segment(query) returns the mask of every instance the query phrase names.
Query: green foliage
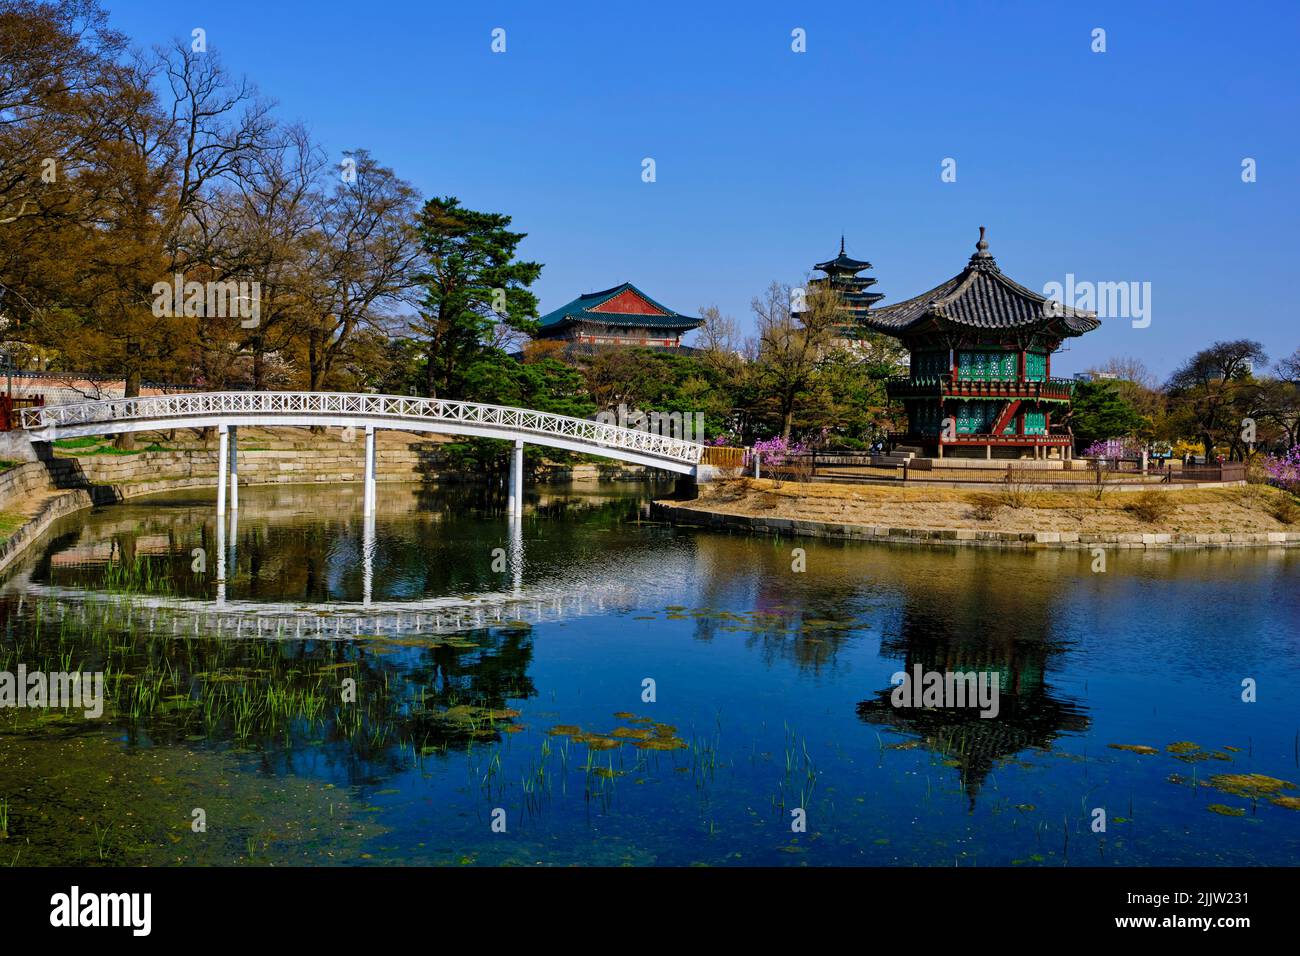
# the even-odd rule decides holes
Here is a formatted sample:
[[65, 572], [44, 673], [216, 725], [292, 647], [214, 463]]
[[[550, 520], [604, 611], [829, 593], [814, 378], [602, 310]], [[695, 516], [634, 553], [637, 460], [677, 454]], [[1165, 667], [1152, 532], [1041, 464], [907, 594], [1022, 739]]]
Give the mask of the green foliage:
[[493, 338], [499, 330], [526, 334], [536, 329], [537, 298], [528, 288], [539, 277], [542, 267], [540, 263], [519, 261], [514, 258], [519, 243], [527, 234], [508, 231], [511, 216], [465, 209], [454, 196], [427, 200], [416, 225], [427, 269], [422, 278], [425, 296], [419, 319], [411, 327], [424, 346], [425, 364], [424, 384], [427, 395], [451, 398], [467, 398], [469, 368], [493, 351], [502, 351]]
[[0, 513], [0, 541], [5, 540], [29, 520], [28, 516], [18, 512], [9, 512], [5, 511]]
[[[466, 368], [463, 380], [467, 400], [531, 409], [582, 418], [591, 416], [596, 408], [586, 393], [581, 373], [576, 368], [552, 358], [521, 363], [497, 350], [490, 350]], [[453, 468], [481, 473], [503, 473], [508, 467], [509, 443], [490, 439], [472, 438], [442, 446], [442, 451]], [[554, 461], [566, 461], [570, 454], [556, 449], [527, 446], [526, 455], [531, 463], [544, 457]]]
[[844, 449], [861, 449], [899, 423], [892, 416], [886, 389], [888, 379], [899, 373], [899, 359], [907, 353], [896, 343], [873, 336], [856, 349], [835, 348], [827, 351], [811, 380], [810, 387], [800, 394], [794, 418], [796, 432], [804, 436], [819, 435], [826, 446]]
[[519, 362], [497, 351], [488, 353], [467, 367], [464, 378], [466, 396], [469, 400], [532, 409], [583, 418], [595, 412], [596, 408], [585, 390], [583, 378], [579, 370], [554, 358]]
[[1074, 392], [1070, 422], [1074, 433], [1076, 443], [1084, 447], [1093, 442], [1110, 438], [1133, 436], [1147, 428], [1149, 423], [1120, 392], [1115, 383], [1108, 381], [1079, 382]]
[[1167, 385], [1170, 409], [1170, 424], [1183, 436], [1195, 436], [1201, 443], [1207, 458], [1213, 456], [1218, 445], [1226, 445], [1234, 457], [1243, 457], [1245, 449], [1240, 434], [1242, 419], [1260, 417], [1261, 384], [1255, 377], [1253, 369], [1262, 368], [1268, 359], [1259, 342], [1242, 339], [1217, 342], [1198, 352], [1176, 369]]
[[111, 440], [101, 437], [90, 437], [81, 439], [68, 439], [66, 444], [62, 441], [55, 441], [55, 445], [76, 457], [82, 457], [102, 455], [128, 456], [148, 452], [169, 451], [166, 447], [156, 442], [142, 448], [138, 447], [120, 448], [111, 443]]

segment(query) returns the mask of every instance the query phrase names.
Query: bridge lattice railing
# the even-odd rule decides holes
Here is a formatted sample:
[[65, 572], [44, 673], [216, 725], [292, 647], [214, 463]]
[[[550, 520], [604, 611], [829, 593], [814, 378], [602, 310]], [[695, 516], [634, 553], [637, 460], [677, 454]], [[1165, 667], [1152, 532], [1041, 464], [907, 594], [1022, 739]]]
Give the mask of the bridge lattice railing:
[[699, 463], [704, 445], [687, 440], [559, 414], [487, 404], [428, 398], [345, 393], [275, 392], [221, 392], [153, 396], [21, 409], [22, 428], [29, 431], [130, 421], [179, 419], [231, 415], [361, 416], [393, 420], [395, 427], [404, 422], [457, 423], [494, 427], [509, 431], [561, 437], [606, 448], [634, 451], [691, 464]]

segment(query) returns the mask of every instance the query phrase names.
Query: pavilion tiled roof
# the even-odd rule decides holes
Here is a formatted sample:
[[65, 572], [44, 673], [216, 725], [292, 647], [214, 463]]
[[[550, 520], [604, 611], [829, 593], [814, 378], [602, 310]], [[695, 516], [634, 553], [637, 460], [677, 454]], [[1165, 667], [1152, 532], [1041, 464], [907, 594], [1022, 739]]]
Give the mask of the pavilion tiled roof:
[[871, 311], [861, 321], [871, 329], [896, 336], [905, 335], [930, 323], [990, 330], [1052, 327], [1062, 335], [1077, 336], [1101, 325], [1094, 312], [1076, 309], [1050, 300], [1004, 276], [990, 253], [982, 226], [977, 250], [961, 273], [921, 295]]
[[648, 296], [628, 281], [610, 289], [586, 294], [545, 315], [540, 320], [542, 334], [553, 332], [573, 324], [592, 323], [610, 326], [663, 329], [670, 331], [687, 331], [701, 326], [704, 322], [700, 318], [677, 313]]

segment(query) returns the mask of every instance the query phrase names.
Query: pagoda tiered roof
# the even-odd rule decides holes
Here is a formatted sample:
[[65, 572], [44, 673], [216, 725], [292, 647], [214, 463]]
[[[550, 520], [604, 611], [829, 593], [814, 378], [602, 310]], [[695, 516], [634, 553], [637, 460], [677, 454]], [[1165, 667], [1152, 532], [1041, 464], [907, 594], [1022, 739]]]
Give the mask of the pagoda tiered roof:
[[842, 326], [842, 334], [847, 338], [858, 338], [862, 332], [858, 322], [875, 303], [884, 298], [884, 294], [866, 291], [878, 281], [874, 277], [857, 275], [858, 272], [872, 268], [871, 262], [854, 259], [846, 254], [844, 237], [842, 235], [839, 255], [833, 259], [816, 264], [815, 268], [826, 275], [810, 279], [810, 286], [831, 289], [840, 296], [847, 317], [851, 320]]
[[[815, 265], [816, 269], [830, 274], [847, 272], [854, 273], [872, 268], [872, 264], [866, 261], [854, 259], [846, 254], [843, 235], [839, 255], [835, 258]], [[875, 279], [865, 280], [873, 284]]]
[[942, 328], [980, 330], [1042, 330], [1057, 337], [1078, 336], [1101, 325], [1094, 312], [1077, 309], [1049, 300], [1005, 276], [988, 250], [984, 227], [980, 227], [980, 238], [967, 266], [962, 272], [936, 287], [910, 299], [872, 310], [860, 320], [871, 329], [898, 337]]

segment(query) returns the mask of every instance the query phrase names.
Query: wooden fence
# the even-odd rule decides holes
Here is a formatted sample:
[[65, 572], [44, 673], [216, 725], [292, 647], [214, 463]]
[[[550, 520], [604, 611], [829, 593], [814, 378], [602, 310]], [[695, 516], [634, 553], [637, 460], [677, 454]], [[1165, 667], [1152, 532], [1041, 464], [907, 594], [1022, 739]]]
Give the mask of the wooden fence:
[[38, 395], [21, 397], [11, 396], [7, 394], [0, 394], [0, 432], [9, 431], [18, 427], [16, 411], [25, 408], [40, 407], [44, 405], [44, 396]]
[[705, 446], [703, 455], [701, 459], [701, 463], [724, 469], [740, 469], [745, 466], [746, 450], [738, 447], [712, 446]]
[[1229, 482], [1246, 480], [1245, 463], [1231, 462], [1211, 466], [1159, 467], [1151, 461], [1146, 472], [1142, 472], [1140, 462], [1118, 461], [1101, 462], [1100, 475], [1097, 462], [1082, 460], [1065, 461], [1062, 468], [1027, 467], [1013, 460], [990, 464], [986, 467], [936, 467], [931, 459], [917, 459], [893, 466], [871, 465], [871, 456], [859, 453], [812, 452], [787, 457], [779, 461], [763, 461], [761, 470], [762, 476], [793, 481], [820, 480], [979, 483], [1011, 483], [1023, 485], [1154, 485], [1184, 482]]

